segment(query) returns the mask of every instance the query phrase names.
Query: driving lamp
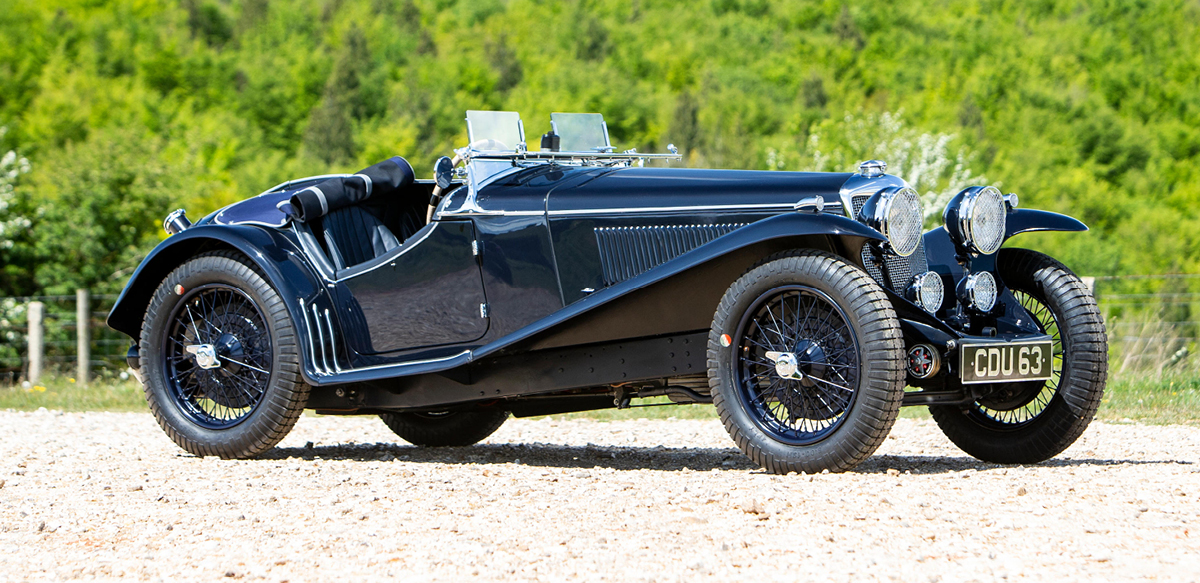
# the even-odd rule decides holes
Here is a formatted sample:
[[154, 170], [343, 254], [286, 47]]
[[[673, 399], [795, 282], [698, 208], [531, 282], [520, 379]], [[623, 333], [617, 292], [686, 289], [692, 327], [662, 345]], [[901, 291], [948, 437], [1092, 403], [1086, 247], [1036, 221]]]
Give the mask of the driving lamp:
[[991, 311], [997, 301], [998, 293], [997, 283], [993, 275], [985, 271], [972, 274], [963, 279], [959, 287], [958, 294], [961, 302], [970, 309], [984, 313]]

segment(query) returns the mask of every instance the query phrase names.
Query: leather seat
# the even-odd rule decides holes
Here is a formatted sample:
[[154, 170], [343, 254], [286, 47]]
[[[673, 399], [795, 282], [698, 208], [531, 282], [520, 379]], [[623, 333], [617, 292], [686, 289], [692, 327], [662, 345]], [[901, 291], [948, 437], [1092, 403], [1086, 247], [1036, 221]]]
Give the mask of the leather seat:
[[400, 241], [375, 215], [360, 206], [351, 206], [332, 211], [322, 219], [323, 238], [336, 269], [344, 269], [372, 260], [400, 246]]

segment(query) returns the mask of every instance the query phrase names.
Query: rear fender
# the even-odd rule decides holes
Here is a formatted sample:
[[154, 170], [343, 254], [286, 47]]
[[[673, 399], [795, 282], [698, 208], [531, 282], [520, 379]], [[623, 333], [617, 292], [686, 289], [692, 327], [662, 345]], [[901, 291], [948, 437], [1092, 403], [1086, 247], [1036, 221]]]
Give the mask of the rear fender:
[[140, 264], [121, 293], [108, 316], [107, 322], [110, 327], [131, 337], [136, 341], [140, 336], [144, 315], [152, 296], [170, 272], [191, 258], [205, 252], [219, 250], [237, 250], [251, 260], [280, 296], [286, 305], [299, 333], [303, 333], [302, 322], [306, 322], [300, 304], [300, 298], [313, 298], [322, 288], [315, 274], [305, 261], [299, 249], [279, 231], [255, 226], [200, 225], [192, 227], [168, 238], [158, 245]]

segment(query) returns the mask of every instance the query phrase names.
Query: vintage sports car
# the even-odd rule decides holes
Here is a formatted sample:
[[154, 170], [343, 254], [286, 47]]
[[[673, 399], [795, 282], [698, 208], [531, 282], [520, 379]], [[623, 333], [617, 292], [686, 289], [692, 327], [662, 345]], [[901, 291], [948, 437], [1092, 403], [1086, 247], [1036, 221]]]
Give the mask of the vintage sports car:
[[528, 148], [518, 113], [469, 111], [468, 144], [434, 166], [435, 181], [416, 180], [411, 165], [397, 156], [354, 174], [295, 179], [190, 223], [181, 209], [170, 214], [163, 225], [170, 235], [138, 267], [109, 315], [108, 325], [134, 338], [127, 363], [140, 374], [150, 408], [169, 437], [193, 455], [241, 458], [259, 455], [281, 441], [306, 407], [328, 415], [376, 414], [403, 440], [422, 446], [464, 446], [483, 440], [512, 415], [519, 417], [628, 406], [650, 396], [678, 404], [713, 404], [738, 448], [771, 473], [846, 471], [868, 458], [885, 439], [902, 406], [927, 406], [944, 433], [968, 454], [995, 463], [1036, 463], [1055, 456], [1079, 438], [1098, 408], [1107, 377], [1105, 326], [1089, 288], [1063, 264], [1035, 251], [1001, 247], [1011, 236], [1030, 231], [1085, 231], [1083, 223], [1060, 214], [1018, 208], [1017, 197], [988, 186], [967, 187], [948, 203], [939, 227], [923, 232], [923, 208], [917, 193], [878, 161], [864, 162], [854, 174], [683, 169], [670, 166], [679, 155], [615, 152], [600, 114], [555, 114], [538, 150]]

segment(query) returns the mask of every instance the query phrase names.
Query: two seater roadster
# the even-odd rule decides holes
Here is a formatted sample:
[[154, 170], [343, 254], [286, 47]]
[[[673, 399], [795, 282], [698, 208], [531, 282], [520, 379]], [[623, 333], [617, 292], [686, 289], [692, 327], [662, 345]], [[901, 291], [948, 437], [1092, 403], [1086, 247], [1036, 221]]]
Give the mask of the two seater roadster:
[[1036, 463], [1055, 456], [1079, 438], [1098, 408], [1106, 380], [1107, 352], [1104, 323], [1088, 287], [1062, 263], [1035, 251], [1001, 247], [1011, 237], [1031, 230], [1085, 231], [1083, 223], [1060, 214], [1019, 208], [1017, 197], [990, 186], [967, 187], [948, 203], [939, 227], [924, 232], [920, 196], [880, 161], [865, 161], [854, 174], [685, 169], [671, 166], [679, 155], [615, 152], [600, 114], [555, 114], [537, 150], [528, 147], [518, 113], [469, 111], [467, 117], [469, 144], [436, 163], [433, 180], [419, 180], [403, 158], [391, 158], [358, 173], [295, 179], [191, 223], [180, 209], [163, 223], [169, 235], [138, 267], [108, 317], [109, 325], [133, 338], [127, 361], [142, 381], [150, 408], [169, 438], [194, 455], [246, 459], [275, 447], [306, 408], [328, 415], [377, 415], [403, 440], [422, 446], [463, 446], [485, 439], [509, 418], [628, 406], [650, 397], [676, 404], [712, 404], [740, 450], [771, 473], [847, 471], [871, 455], [887, 436], [902, 406], [927, 406], [945, 434], [971, 456], [997, 463]]

